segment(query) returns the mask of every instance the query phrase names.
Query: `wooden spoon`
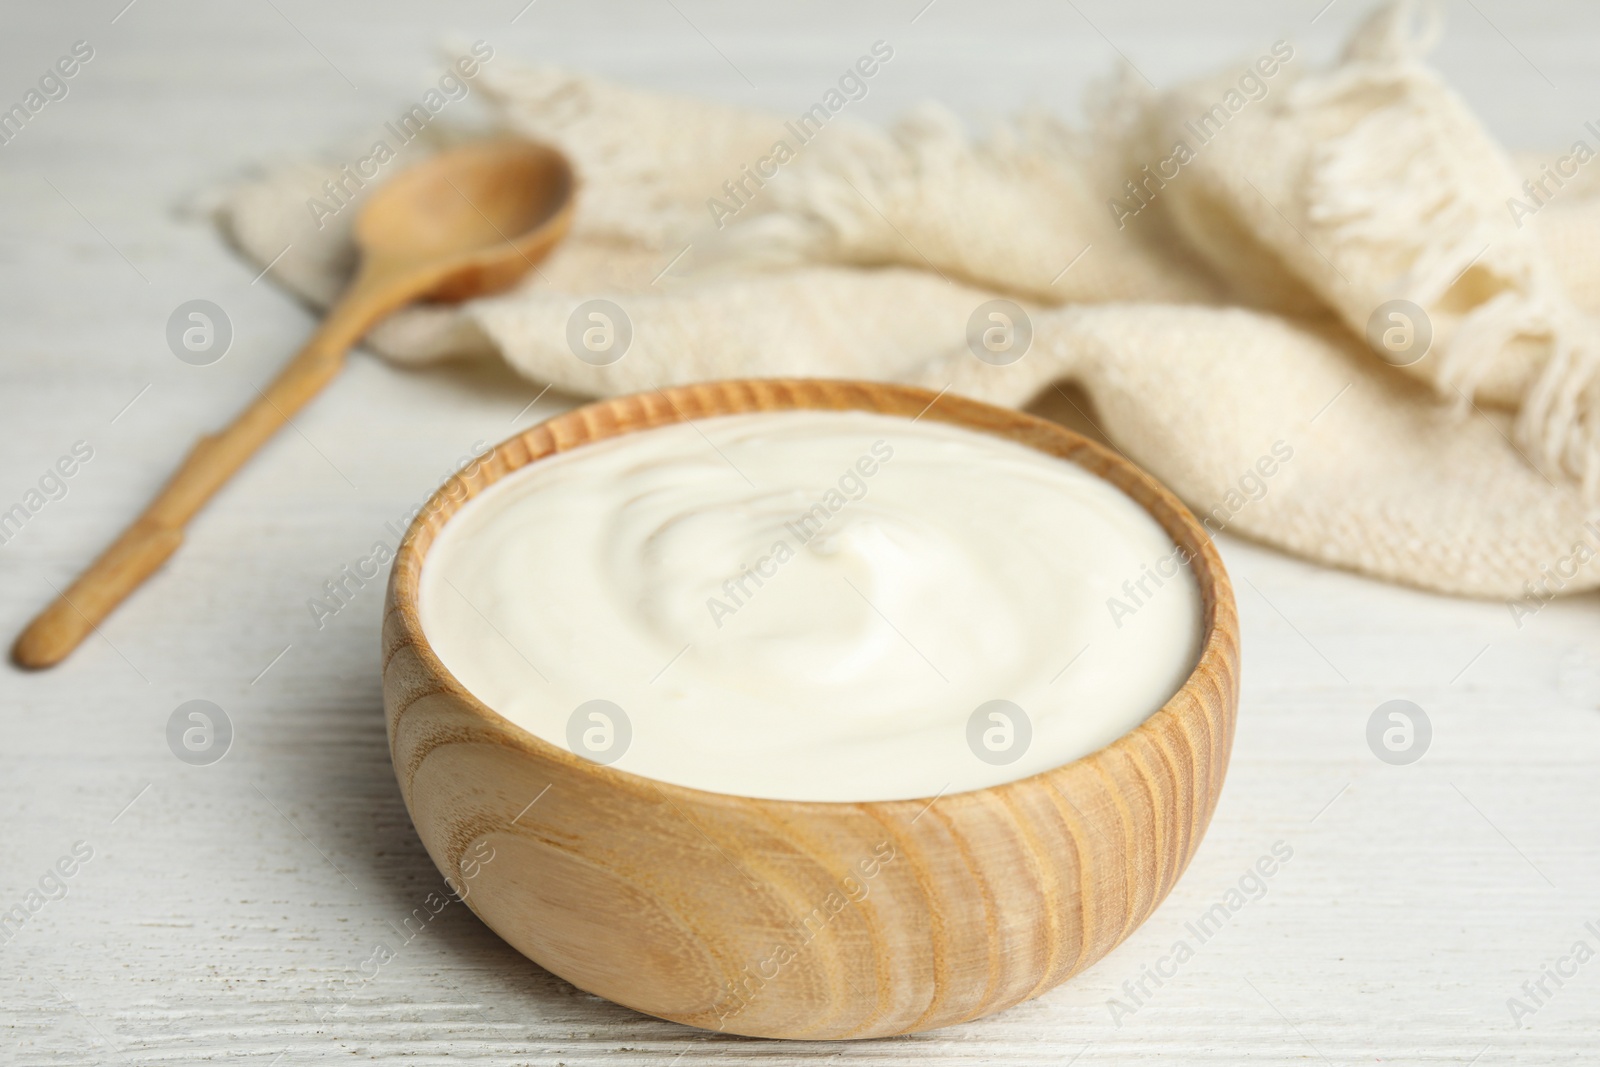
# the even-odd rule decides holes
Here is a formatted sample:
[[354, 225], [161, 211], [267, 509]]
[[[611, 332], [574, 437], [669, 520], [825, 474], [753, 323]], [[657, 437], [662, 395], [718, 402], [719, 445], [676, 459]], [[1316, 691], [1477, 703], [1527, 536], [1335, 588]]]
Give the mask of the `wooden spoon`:
[[507, 288], [527, 272], [566, 233], [572, 218], [575, 182], [569, 162], [554, 149], [525, 141], [504, 140], [480, 143], [441, 154], [404, 172], [373, 193], [357, 220], [354, 234], [363, 257], [355, 279], [307, 344], [250, 406], [220, 433], [203, 436], [152, 503], [18, 638], [11, 653], [19, 666], [41, 669], [58, 663], [182, 544], [184, 526], [251, 456], [341, 370], [346, 352], [386, 315], [414, 300], [457, 301]]

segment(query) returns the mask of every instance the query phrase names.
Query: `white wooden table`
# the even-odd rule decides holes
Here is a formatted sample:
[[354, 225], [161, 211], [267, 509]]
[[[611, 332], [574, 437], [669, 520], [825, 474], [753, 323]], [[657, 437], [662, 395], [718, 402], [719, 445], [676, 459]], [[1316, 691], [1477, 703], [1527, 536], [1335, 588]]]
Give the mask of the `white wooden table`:
[[[1222, 543], [1241, 595], [1247, 670], [1232, 772], [1205, 846], [1172, 897], [1123, 947], [1066, 986], [994, 1019], [896, 1041], [804, 1046], [711, 1036], [634, 1014], [573, 989], [515, 954], [457, 903], [403, 946], [396, 926], [441, 883], [409, 825], [388, 764], [375, 659], [381, 590], [375, 582], [318, 632], [304, 603], [343, 564], [365, 554], [476, 439], [494, 440], [566, 404], [549, 397], [517, 419], [539, 388], [492, 367], [406, 373], [363, 356], [200, 517], [183, 552], [62, 668], [38, 675], [0, 668], [0, 912], [21, 905], [27, 921], [0, 926], [0, 1061], [23, 1064], [240, 1062], [757, 1063], [826, 1059], [865, 1063], [1524, 1063], [1593, 1062], [1600, 1039], [1600, 960], [1586, 962], [1517, 1026], [1506, 1004], [1581, 939], [1600, 951], [1600, 618], [1593, 595], [1548, 607], [1518, 631], [1504, 605], [1429, 597], [1318, 568], [1234, 539]], [[1360, 11], [1356, 0], [1279, 3], [1026, 3], [956, 0], [770, 5], [684, 0], [320, 4], [306, 0], [61, 0], [0, 10], [0, 103], [10, 104], [80, 38], [96, 55], [0, 155], [0, 510], [17, 502], [80, 440], [94, 455], [0, 552], [0, 631], [11, 636], [148, 498], [195, 436], [237, 410], [309, 330], [308, 314], [230, 255], [194, 207], [197, 196], [247, 167], [358, 137], [439, 76], [436, 42], [451, 31], [492, 41], [500, 55], [551, 59], [656, 86], [784, 109], [803, 107], [874, 39], [892, 40], [898, 54], [859, 111], [878, 118], [935, 93], [977, 119], [1032, 101], [1071, 113], [1086, 82], [1124, 54], [1158, 84], [1250, 54], [1280, 35], [1326, 57]], [[1531, 11], [1505, 0], [1456, 4], [1440, 63], [1515, 148], [1566, 145], [1600, 102], [1600, 13], [1568, 2]], [[195, 297], [223, 305], [237, 332], [228, 357], [206, 368], [179, 363], [163, 338], [169, 312]], [[1428, 755], [1408, 767], [1380, 763], [1364, 740], [1369, 714], [1395, 697], [1424, 706], [1435, 728]], [[165, 740], [169, 715], [191, 698], [220, 704], [235, 726], [231, 751], [210, 767], [180, 763]], [[1280, 840], [1293, 858], [1204, 945], [1186, 930]], [[1196, 954], [1135, 1003], [1127, 991], [1183, 937]], [[346, 1004], [344, 984], [384, 941], [399, 953]]]

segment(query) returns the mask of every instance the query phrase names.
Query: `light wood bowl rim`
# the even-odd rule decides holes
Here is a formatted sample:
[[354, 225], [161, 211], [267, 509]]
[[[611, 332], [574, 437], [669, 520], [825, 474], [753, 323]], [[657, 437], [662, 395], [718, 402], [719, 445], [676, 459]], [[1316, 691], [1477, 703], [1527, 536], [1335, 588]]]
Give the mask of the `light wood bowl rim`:
[[[990, 796], [1047, 785], [1045, 778], [1119, 748], [1131, 756], [1135, 737], [1176, 729], [1179, 706], [1206, 706], [1207, 672], [1223, 677], [1237, 676], [1237, 656], [1230, 653], [1230, 636], [1217, 627], [1223, 604], [1233, 608], [1233, 588], [1213, 540], [1188, 507], [1157, 479], [1122, 455], [1053, 421], [950, 393], [940, 393], [914, 386], [849, 379], [801, 378], [715, 379], [598, 399], [535, 424], [498, 442], [485, 456], [496, 455], [521, 440], [531, 457], [487, 479], [475, 475], [475, 490], [460, 470], [437, 487], [409, 525], [396, 552], [390, 575], [390, 611], [399, 615], [401, 646], [409, 646], [425, 670], [478, 718], [528, 755], [559, 762], [600, 785], [635, 793], [652, 788], [677, 799], [710, 806], [776, 806], [822, 814], [843, 809], [895, 809], [960, 796]], [[604, 440], [683, 422], [729, 415], [798, 410], [860, 410], [892, 417], [908, 417], [864, 404], [839, 406], [804, 401], [777, 407], [739, 406], [754, 391], [818, 388], [868, 396], [890, 396], [913, 402], [927, 418], [990, 434], [996, 427], [964, 417], [980, 413], [994, 423], [1060, 440], [1075, 455], [1089, 454], [1107, 467], [1098, 472], [1065, 455], [1037, 449], [1112, 482], [1163, 528], [1176, 545], [1189, 551], [1188, 563], [1201, 592], [1204, 632], [1199, 655], [1184, 682], [1160, 708], [1106, 746], [1025, 777], [975, 789], [888, 800], [787, 800], [714, 792], [645, 776], [588, 760], [534, 734], [489, 707], [455, 677], [436, 654], [422, 629], [418, 607], [420, 572], [437, 533], [429, 528], [430, 519], [440, 515], [439, 530], [476, 495], [503, 478], [544, 458]], [[652, 424], [608, 428], [571, 447], [537, 452], [529, 439], [543, 429], [562, 422], [577, 422], [602, 409], [634, 403], [650, 397], [665, 398], [675, 414]], [[685, 415], [680, 402], [701, 396], [707, 387], [725, 390], [726, 410]], [[1166, 507], [1165, 519], [1129, 489], [1136, 484]], [[1015, 436], [994, 434], [1033, 447]]]

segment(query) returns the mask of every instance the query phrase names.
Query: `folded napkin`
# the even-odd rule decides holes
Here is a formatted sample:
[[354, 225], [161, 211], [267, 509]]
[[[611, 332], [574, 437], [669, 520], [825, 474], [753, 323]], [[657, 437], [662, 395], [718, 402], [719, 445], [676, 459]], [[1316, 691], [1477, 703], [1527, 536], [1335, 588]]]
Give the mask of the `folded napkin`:
[[[1600, 324], [1600, 198], [1582, 167], [1600, 146], [1594, 133], [1542, 165], [1512, 160], [1422, 59], [1432, 32], [1409, 2], [1377, 8], [1332, 68], [1312, 70], [1290, 42], [1276, 41], [1211, 77], [1162, 93], [1126, 76], [1099, 91], [1083, 125], [1030, 114], [976, 141], [947, 110], [923, 105], [886, 131], [855, 123], [838, 91], [796, 119], [630, 89], [553, 68], [487, 64], [476, 77], [503, 129], [557, 145], [573, 159], [582, 183], [573, 233], [517, 290], [457, 307], [423, 306], [394, 314], [367, 339], [379, 353], [402, 364], [497, 353], [524, 375], [574, 393], [603, 396], [716, 377], [830, 376], [904, 381], [1007, 405], [1026, 405], [1045, 393], [1087, 398], [1086, 415], [1118, 449], [1173, 487], [1213, 532], [1225, 529], [1321, 562], [1428, 589], [1504, 599], [1518, 624], [1553, 596], [1600, 586]], [[227, 196], [221, 220], [240, 249], [283, 285], [319, 306], [336, 298], [352, 267], [351, 211], [328, 201], [329, 166], [304, 163], [247, 183]], [[878, 41], [853, 71], [892, 65], [893, 47]], [[585, 352], [576, 341], [593, 322], [611, 348]], [[337, 188], [353, 206], [376, 180]]]

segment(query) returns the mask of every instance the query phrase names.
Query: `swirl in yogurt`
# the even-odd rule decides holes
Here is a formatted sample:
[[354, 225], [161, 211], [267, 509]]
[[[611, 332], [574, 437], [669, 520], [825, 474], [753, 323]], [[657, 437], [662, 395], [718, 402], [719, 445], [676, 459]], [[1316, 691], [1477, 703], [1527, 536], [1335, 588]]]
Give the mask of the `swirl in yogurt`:
[[420, 601], [423, 630], [445, 666], [487, 706], [543, 739], [649, 778], [722, 793], [789, 800], [858, 801], [930, 797], [1019, 779], [1090, 753], [1139, 725], [1181, 686], [1197, 658], [1202, 629], [1200, 590], [1170, 538], [1148, 513], [1113, 485], [1075, 465], [1001, 438], [935, 421], [856, 412], [798, 411], [727, 416], [626, 434], [541, 460], [500, 480], [452, 517], [424, 563]]

